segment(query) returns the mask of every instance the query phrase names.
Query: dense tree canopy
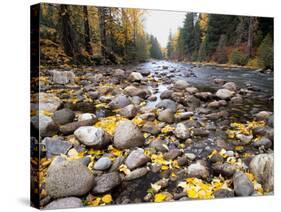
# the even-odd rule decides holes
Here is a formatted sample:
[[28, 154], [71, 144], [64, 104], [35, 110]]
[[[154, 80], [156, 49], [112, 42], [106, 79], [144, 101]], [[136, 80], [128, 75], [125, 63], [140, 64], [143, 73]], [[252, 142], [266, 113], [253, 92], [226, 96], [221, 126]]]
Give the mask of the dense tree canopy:
[[[144, 10], [139, 9], [84, 6], [61, 5], [51, 4], [41, 4], [41, 15], [40, 19], [41, 41], [42, 48], [41, 53], [41, 57], [42, 63], [50, 61], [60, 63], [69, 61], [76, 64], [94, 63], [98, 64], [119, 63], [125, 63], [141, 61], [150, 58], [162, 59], [162, 55], [161, 48], [156, 38], [147, 34], [144, 30], [143, 21]], [[64, 61], [54, 59], [58, 52], [65, 55]]]
[[273, 19], [269, 18], [227, 15], [195, 13], [187, 13], [182, 27], [178, 29], [178, 32], [169, 35], [169, 41], [167, 47], [167, 57], [170, 59], [223, 63], [228, 63], [240, 65], [259, 66], [263, 68], [273, 68]]

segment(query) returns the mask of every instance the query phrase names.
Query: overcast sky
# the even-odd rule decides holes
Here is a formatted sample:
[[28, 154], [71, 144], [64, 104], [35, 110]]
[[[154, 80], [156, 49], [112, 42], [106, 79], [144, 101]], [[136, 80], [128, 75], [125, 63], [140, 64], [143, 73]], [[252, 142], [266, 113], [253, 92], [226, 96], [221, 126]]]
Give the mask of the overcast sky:
[[150, 10], [146, 10], [146, 12], [144, 16], [144, 21], [145, 31], [150, 34], [156, 36], [159, 42], [162, 47], [166, 47], [170, 30], [174, 33], [177, 31], [178, 27], [182, 27], [184, 19], [186, 12], [178, 12], [166, 11]]

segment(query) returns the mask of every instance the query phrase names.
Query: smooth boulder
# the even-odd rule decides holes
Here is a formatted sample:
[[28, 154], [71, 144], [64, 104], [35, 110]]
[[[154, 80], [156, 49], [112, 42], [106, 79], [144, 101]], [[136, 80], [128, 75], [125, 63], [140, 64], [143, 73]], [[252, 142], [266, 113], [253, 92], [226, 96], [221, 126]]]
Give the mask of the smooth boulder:
[[114, 137], [114, 146], [120, 149], [132, 148], [135, 147], [141, 146], [144, 144], [145, 140], [143, 135], [139, 129], [132, 121], [126, 120], [124, 121], [122, 121], [118, 122]]
[[250, 163], [250, 165], [249, 165], [251, 173], [253, 173], [259, 183], [261, 183], [265, 191], [270, 192], [268, 191], [273, 191], [274, 183], [274, 157], [273, 153], [269, 154], [260, 154], [255, 156]]
[[94, 177], [90, 170], [79, 160], [67, 160], [62, 157], [57, 157], [51, 164], [47, 170], [46, 183], [46, 190], [48, 195], [54, 198], [57, 198], [71, 196], [81, 196], [85, 194], [93, 187], [94, 183]]

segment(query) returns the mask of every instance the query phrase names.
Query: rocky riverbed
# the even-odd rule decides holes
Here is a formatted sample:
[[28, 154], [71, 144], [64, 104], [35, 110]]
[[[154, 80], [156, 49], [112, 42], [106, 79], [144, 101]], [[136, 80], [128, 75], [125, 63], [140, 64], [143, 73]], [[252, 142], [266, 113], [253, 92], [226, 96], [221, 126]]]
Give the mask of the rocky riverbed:
[[40, 92], [32, 93], [31, 117], [32, 131], [40, 131], [40, 140], [31, 139], [32, 148], [39, 142], [40, 159], [32, 158], [33, 163], [40, 163], [39, 181], [40, 206], [46, 209], [146, 202], [161, 202], [166, 201], [266, 195], [273, 194], [273, 74], [238, 68], [230, 68], [174, 63], [166, 61], [150, 61], [142, 64], [125, 66], [108, 66], [52, 69], [41, 68], [41, 77], [32, 80], [40, 84]]

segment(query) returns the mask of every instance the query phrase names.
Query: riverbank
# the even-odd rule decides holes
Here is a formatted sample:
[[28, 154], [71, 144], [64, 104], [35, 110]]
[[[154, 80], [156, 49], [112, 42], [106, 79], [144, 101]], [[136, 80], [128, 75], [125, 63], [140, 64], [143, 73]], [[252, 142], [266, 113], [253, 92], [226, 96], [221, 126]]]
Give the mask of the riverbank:
[[[201, 65], [174, 63], [167, 61], [150, 61], [142, 64], [117, 67], [113, 66], [81, 67], [67, 71], [63, 69], [53, 70], [43, 68], [39, 80], [41, 92], [32, 94], [32, 100], [40, 100], [40, 111], [36, 111], [36, 105], [32, 105], [31, 120], [35, 131], [39, 118], [42, 145], [40, 163], [40, 199], [42, 208], [55, 208], [61, 200], [69, 204], [89, 206], [112, 204], [219, 198], [239, 196], [268, 195], [273, 193], [273, 133], [273, 79], [271, 75], [240, 69], [234, 73], [221, 67], [211, 68]], [[264, 170], [264, 164], [269, 168]], [[70, 196], [76, 196], [74, 201]]]

